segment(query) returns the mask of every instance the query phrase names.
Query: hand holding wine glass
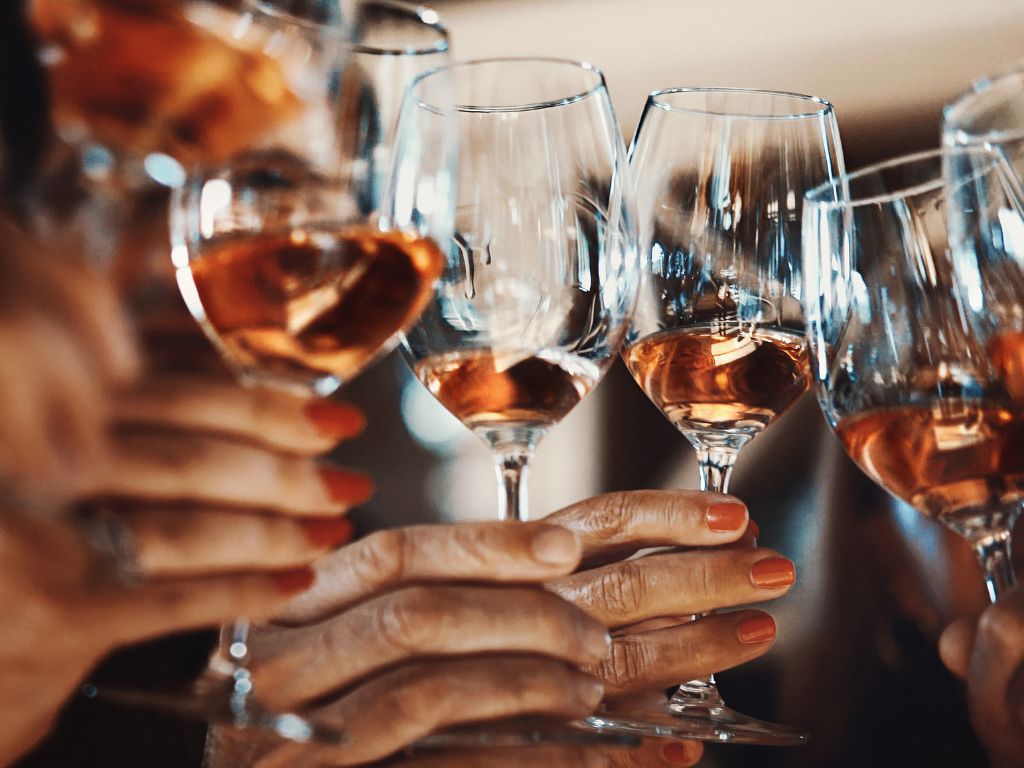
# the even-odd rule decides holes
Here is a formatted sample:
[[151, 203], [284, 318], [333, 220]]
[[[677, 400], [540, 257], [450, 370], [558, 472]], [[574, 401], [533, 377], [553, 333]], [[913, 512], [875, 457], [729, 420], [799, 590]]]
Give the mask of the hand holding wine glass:
[[[686, 436], [697, 452], [701, 489], [724, 493], [740, 450], [801, 396], [808, 386], [800, 281], [800, 199], [805, 190], [842, 171], [842, 157], [832, 106], [820, 99], [777, 92], [676, 88], [651, 93], [631, 148], [631, 164], [636, 180], [644, 274], [637, 310], [623, 357], [634, 378], [654, 404]], [[791, 729], [747, 717], [725, 706], [711, 678], [684, 683], [669, 702], [609, 716], [612, 726], [642, 733], [745, 743], [798, 744], [807, 737]], [[778, 586], [791, 584], [795, 576], [792, 563], [782, 558], [764, 565], [764, 579]]]

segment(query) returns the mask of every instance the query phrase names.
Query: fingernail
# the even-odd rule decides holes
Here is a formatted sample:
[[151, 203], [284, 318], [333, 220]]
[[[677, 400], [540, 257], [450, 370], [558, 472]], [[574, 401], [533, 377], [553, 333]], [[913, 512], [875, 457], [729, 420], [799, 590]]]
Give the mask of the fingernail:
[[366, 425], [366, 418], [360, 410], [350, 405], [323, 400], [313, 400], [305, 404], [304, 411], [307, 418], [321, 435], [327, 438], [340, 440], [357, 436], [363, 431]]
[[354, 524], [347, 518], [329, 520], [308, 520], [301, 523], [302, 532], [307, 541], [316, 548], [335, 548], [351, 540], [354, 530]]
[[372, 496], [374, 489], [373, 481], [364, 474], [351, 472], [331, 467], [321, 467], [318, 471], [328, 496], [332, 501], [348, 505], [355, 505], [363, 503]]
[[575, 687], [576, 697], [581, 704], [589, 709], [596, 707], [602, 701], [604, 694], [604, 687], [602, 683], [599, 679], [590, 676], [578, 678]]
[[747, 510], [743, 504], [731, 502], [715, 504], [707, 508], [706, 517], [708, 528], [714, 532], [734, 532], [742, 529], [747, 521]]
[[287, 594], [294, 594], [305, 591], [315, 582], [315, 574], [311, 567], [302, 567], [273, 574], [271, 577], [281, 592]]
[[747, 532], [751, 534], [755, 540], [760, 537], [760, 531], [759, 527], [753, 519], [749, 519], [748, 522]]
[[549, 526], [542, 529], [535, 535], [531, 544], [531, 550], [534, 556], [538, 561], [549, 564], [564, 564], [576, 562], [580, 556], [581, 546], [579, 539], [572, 531], [561, 527]]
[[738, 627], [737, 634], [741, 643], [752, 645], [768, 642], [776, 636], [776, 626], [774, 620], [771, 616], [765, 614], [743, 620]]
[[792, 585], [795, 580], [795, 569], [793, 564], [790, 560], [783, 558], [767, 558], [754, 564], [751, 569], [751, 580], [757, 587], [774, 589]]
[[607, 656], [612, 644], [611, 636], [603, 626], [592, 621], [586, 620], [581, 631], [583, 647], [592, 661], [599, 662]]
[[661, 750], [661, 755], [664, 761], [670, 764], [679, 765], [689, 765], [693, 762], [689, 751], [684, 743], [670, 742], [664, 745]]

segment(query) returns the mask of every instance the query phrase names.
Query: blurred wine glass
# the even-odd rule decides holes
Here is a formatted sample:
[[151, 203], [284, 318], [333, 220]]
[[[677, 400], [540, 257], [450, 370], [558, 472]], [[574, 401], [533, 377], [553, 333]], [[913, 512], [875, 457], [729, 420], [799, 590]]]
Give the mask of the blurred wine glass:
[[[964, 310], [988, 299], [978, 295], [979, 282], [962, 291], [955, 273], [953, 251], [967, 243], [981, 258], [996, 230], [973, 230], [979, 237], [955, 246], [951, 212], [963, 195], [983, 189], [1006, 204], [1013, 184], [1003, 158], [981, 146], [918, 154], [874, 166], [818, 188], [807, 195], [804, 235], [809, 337], [820, 402], [831, 425], [853, 459], [875, 482], [898, 498], [964, 537], [978, 554], [992, 601], [1014, 582], [1009, 553], [1010, 533], [1024, 499], [1024, 412], [1008, 391], [1013, 385], [992, 366], [991, 346], [998, 337], [972, 334]], [[945, 185], [942, 166], [945, 156], [959, 169], [974, 169]], [[995, 310], [984, 322], [998, 321]]]
[[[287, 95], [280, 98], [281, 111], [265, 120], [247, 144], [222, 159], [219, 152], [192, 163], [172, 199], [170, 218], [173, 260], [179, 288], [191, 313], [244, 384], [282, 388], [304, 396], [325, 396], [357, 375], [392, 346], [425, 307], [445, 261], [438, 244], [450, 241], [454, 213], [444, 193], [453, 184], [454, 133], [445, 119], [427, 141], [411, 135], [415, 145], [398, 153], [406, 164], [418, 152], [431, 152], [432, 164], [419, 166], [419, 198], [381, 218], [380, 201], [386, 194], [370, 191], [387, 173], [365, 169], [391, 160], [389, 132], [373, 140], [348, 141], [353, 125], [382, 125], [373, 81], [359, 77], [359, 99], [352, 100], [345, 86], [356, 87], [345, 71], [352, 48], [346, 36], [352, 20], [321, 15], [322, 3], [263, 0], [249, 4], [238, 31], [260, 41], [259, 53], [278, 64]], [[220, 645], [202, 679], [183, 696], [162, 696], [156, 702], [229, 725], [265, 728], [292, 739], [336, 741], [345, 735], [294, 713], [277, 712], [262, 706], [247, 667], [249, 625], [242, 620], [222, 634]], [[127, 701], [147, 701], [132, 691], [119, 697]], [[372, 28], [372, 20], [360, 20], [360, 30]]]
[[[821, 99], [786, 93], [748, 90], [674, 88], [651, 93], [631, 148], [630, 160], [636, 182], [644, 276], [637, 309], [623, 357], [630, 372], [649, 398], [692, 444], [697, 453], [701, 490], [726, 493], [732, 469], [742, 448], [790, 407], [805, 391], [809, 383], [800, 286], [801, 199], [804, 191], [842, 172], [842, 156], [833, 108]], [[807, 736], [793, 729], [742, 715], [725, 705], [712, 677], [683, 684], [667, 703], [608, 716], [620, 727], [644, 734], [729, 742], [786, 745], [803, 743]]]

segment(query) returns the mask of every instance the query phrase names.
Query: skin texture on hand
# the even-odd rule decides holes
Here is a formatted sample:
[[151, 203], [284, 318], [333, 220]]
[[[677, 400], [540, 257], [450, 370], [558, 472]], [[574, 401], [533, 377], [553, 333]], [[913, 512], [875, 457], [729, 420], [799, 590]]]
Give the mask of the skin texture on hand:
[[[761, 611], [743, 610], [690, 623], [688, 614], [705, 609], [760, 602], [785, 594], [794, 578], [792, 563], [773, 552], [754, 548], [745, 506], [729, 497], [691, 492], [645, 492], [599, 496], [531, 524], [483, 523], [426, 526], [376, 533], [316, 562], [316, 583], [251, 640], [254, 687], [266, 700], [345, 729], [351, 742], [337, 749], [290, 744], [266, 748], [255, 762], [262, 768], [363, 764], [384, 759], [431, 731], [468, 722], [537, 713], [576, 716], [592, 712], [604, 689], [614, 696], [638, 696], [757, 657], [772, 647], [775, 623]], [[688, 743], [665, 755], [654, 749], [644, 760], [633, 754], [613, 756], [589, 750], [556, 750], [544, 756], [555, 764], [688, 765], [700, 758], [700, 747]], [[233, 764], [230, 732], [219, 731], [213, 766]], [[674, 548], [646, 557], [627, 559], [649, 547]], [[432, 766], [439, 758], [423, 754], [415, 759]], [[606, 645], [605, 627], [612, 628], [611, 646]]]
[[[352, 526], [343, 515], [373, 490], [365, 476], [325, 465], [317, 456], [362, 430], [363, 416], [345, 404], [317, 402], [192, 379], [164, 379], [158, 384], [142, 384], [110, 407], [112, 430], [92, 470], [77, 477], [80, 514], [26, 514], [20, 509], [0, 510], [0, 723], [0, 764], [5, 764], [42, 738], [61, 706], [101, 658], [117, 647], [178, 631], [227, 623], [238, 617], [267, 619], [314, 581], [310, 563], [352, 538]], [[117, 561], [86, 544], [111, 526], [132, 555], [130, 564]], [[136, 583], [126, 583], [119, 575], [128, 564]]]
[[994, 768], [1011, 768], [1024, 764], [1024, 588], [1019, 586], [1001, 598], [998, 604], [987, 607], [977, 619], [962, 619], [947, 627], [940, 639], [939, 651], [945, 664], [955, 674], [966, 682], [968, 706], [972, 723], [990, 758]]

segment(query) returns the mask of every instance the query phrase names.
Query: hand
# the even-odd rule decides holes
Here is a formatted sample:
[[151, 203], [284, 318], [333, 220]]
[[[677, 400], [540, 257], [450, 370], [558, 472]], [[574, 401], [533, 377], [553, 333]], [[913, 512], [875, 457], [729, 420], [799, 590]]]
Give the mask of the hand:
[[939, 650], [945, 665], [967, 683], [967, 697], [971, 720], [991, 760], [993, 768], [1010, 768], [1024, 764], [1024, 588], [1019, 586], [1001, 598], [1000, 602], [985, 609], [978, 619], [962, 619], [948, 626], [940, 638]]
[[0, 407], [0, 484], [26, 502], [44, 505], [63, 502], [69, 493], [67, 478], [95, 471], [102, 454], [110, 389], [134, 378], [139, 365], [131, 333], [110, 288], [105, 282], [41, 249], [6, 219], [0, 216], [0, 264], [5, 276], [0, 291], [0, 387], [4, 394]]
[[315, 563], [316, 584], [281, 613], [275, 626], [262, 628], [251, 635], [251, 671], [258, 696], [273, 707], [301, 711], [316, 721], [345, 730], [351, 741], [335, 750], [290, 744], [273, 748], [257, 763], [264, 768], [289, 765], [351, 765], [384, 758], [429, 733], [466, 722], [531, 714], [576, 718], [592, 712], [604, 695], [601, 684], [578, 667], [596, 663], [607, 653], [609, 640], [604, 626], [540, 587], [543, 582], [569, 573], [578, 566], [582, 547], [572, 532], [542, 523], [515, 525], [497, 522], [448, 526], [436, 525], [378, 532]]
[[[101, 657], [116, 647], [171, 632], [224, 623], [240, 616], [265, 619], [313, 581], [307, 564], [351, 537], [352, 528], [343, 513], [371, 491], [367, 478], [318, 463], [314, 457], [362, 429], [362, 415], [349, 406], [190, 380], [163, 379], [126, 393], [112, 408], [115, 427], [106, 456], [95, 471], [76, 478], [84, 505], [101, 511], [98, 521], [87, 517], [87, 530], [93, 540], [109, 539], [111, 553], [131, 554], [130, 563], [114, 562], [85, 544], [86, 537], [54, 515], [30, 517], [13, 510], [0, 514], [0, 723], [0, 764], [4, 764], [42, 738], [61, 705]], [[117, 574], [127, 564], [140, 583], [128, 586]]]
[[[655, 691], [662, 701], [661, 689], [741, 664], [766, 653], [775, 641], [776, 629], [772, 616], [758, 610], [740, 610], [689, 621], [690, 615], [720, 608], [751, 604], [777, 598], [787, 592], [796, 578], [792, 562], [773, 551], [753, 547], [754, 536], [745, 506], [733, 497], [687, 491], [651, 491], [597, 496], [546, 518], [577, 533], [583, 542], [584, 569], [548, 583], [548, 587], [612, 629], [612, 652], [592, 671], [603, 680], [611, 705], [617, 697]], [[661, 552], [636, 559], [624, 559], [649, 547], [701, 547], [693, 550]]]

